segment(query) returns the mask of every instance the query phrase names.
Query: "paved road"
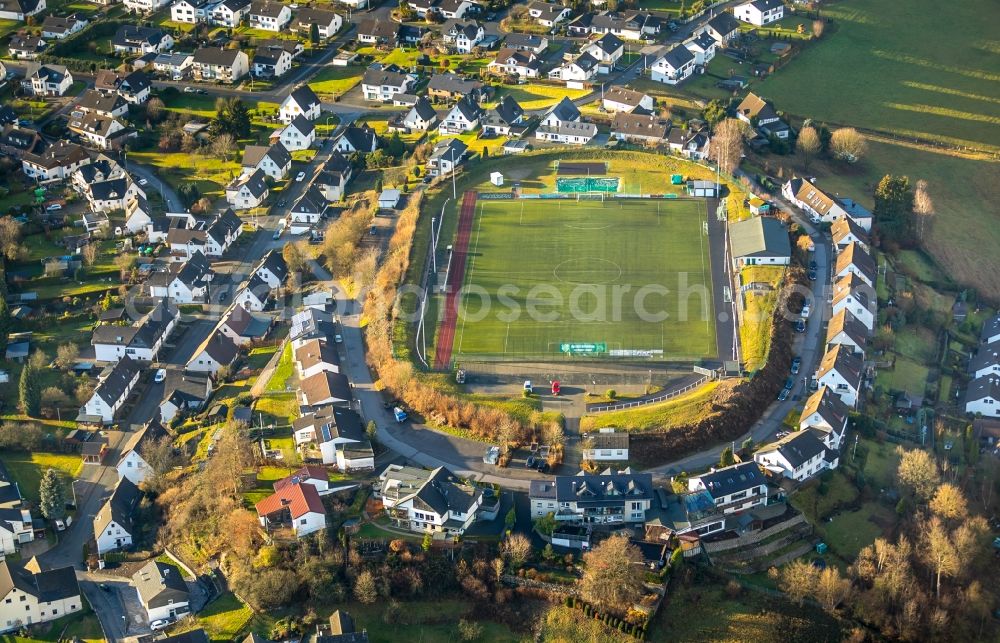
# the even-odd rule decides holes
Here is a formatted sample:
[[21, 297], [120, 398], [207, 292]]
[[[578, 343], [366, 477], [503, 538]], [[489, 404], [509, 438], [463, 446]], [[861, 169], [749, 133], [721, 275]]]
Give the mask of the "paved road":
[[172, 186], [165, 181], [161, 180], [155, 170], [146, 166], [135, 163], [127, 163], [127, 153], [125, 159], [125, 164], [127, 171], [147, 181], [146, 186], [141, 186], [147, 194], [159, 192], [163, 198], [167, 212], [185, 212], [186, 210], [182, 201]]

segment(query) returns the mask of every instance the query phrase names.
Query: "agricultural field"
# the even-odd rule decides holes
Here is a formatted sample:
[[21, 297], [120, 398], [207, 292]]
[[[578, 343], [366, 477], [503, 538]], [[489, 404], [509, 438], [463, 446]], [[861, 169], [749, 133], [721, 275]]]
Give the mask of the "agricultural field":
[[[562, 343], [605, 343], [608, 350], [663, 351], [657, 359], [695, 359], [716, 354], [707, 236], [702, 229], [706, 218], [705, 201], [625, 201], [521, 200], [515, 201], [479, 201], [470, 241], [470, 258], [465, 277], [466, 297], [462, 300], [454, 348], [456, 355], [518, 358], [559, 355]], [[499, 305], [483, 316], [482, 299], [477, 293], [485, 293]], [[683, 301], [678, 294], [683, 283], [702, 294]]]

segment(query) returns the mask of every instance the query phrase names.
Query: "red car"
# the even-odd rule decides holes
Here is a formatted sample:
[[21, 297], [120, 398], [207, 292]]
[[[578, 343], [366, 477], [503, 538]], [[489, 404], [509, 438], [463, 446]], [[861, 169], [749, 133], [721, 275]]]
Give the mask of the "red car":
[[551, 391], [552, 395], [556, 396], [560, 395], [561, 388], [559, 381], [553, 381], [551, 385]]

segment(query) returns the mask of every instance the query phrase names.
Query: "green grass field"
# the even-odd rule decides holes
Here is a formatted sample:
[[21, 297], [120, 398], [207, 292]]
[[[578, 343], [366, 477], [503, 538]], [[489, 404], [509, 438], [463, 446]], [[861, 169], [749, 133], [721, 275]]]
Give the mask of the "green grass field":
[[[454, 344], [455, 355], [518, 358], [559, 356], [561, 343], [606, 343], [608, 349], [661, 350], [660, 359], [689, 359], [716, 355], [708, 242], [703, 229], [707, 209], [703, 201], [480, 201], [469, 244], [471, 256], [466, 267], [465, 288]], [[477, 292], [487, 294], [493, 305], [487, 313]], [[697, 293], [685, 299], [677, 294], [685, 285]]]
[[995, 150], [1000, 149], [1000, 44], [984, 25], [983, 17], [995, 13], [995, 4], [989, 0], [971, 0], [949, 6], [946, 17], [934, 0], [912, 0], [903, 4], [886, 0], [848, 0], [823, 8], [824, 17], [834, 20], [837, 26], [792, 63], [757, 86], [758, 92], [793, 114], [887, 131], [904, 136], [912, 136]]

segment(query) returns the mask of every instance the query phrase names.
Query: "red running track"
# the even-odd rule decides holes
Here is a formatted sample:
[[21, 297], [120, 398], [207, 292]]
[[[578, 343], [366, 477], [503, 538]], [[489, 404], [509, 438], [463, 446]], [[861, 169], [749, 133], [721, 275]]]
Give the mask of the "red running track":
[[435, 368], [440, 370], [449, 369], [458, 318], [458, 308], [460, 291], [463, 285], [469, 243], [473, 226], [477, 193], [473, 191], [466, 191], [464, 195], [460, 213], [448, 280], [448, 293], [446, 297], [444, 316], [439, 333], [435, 358]]

